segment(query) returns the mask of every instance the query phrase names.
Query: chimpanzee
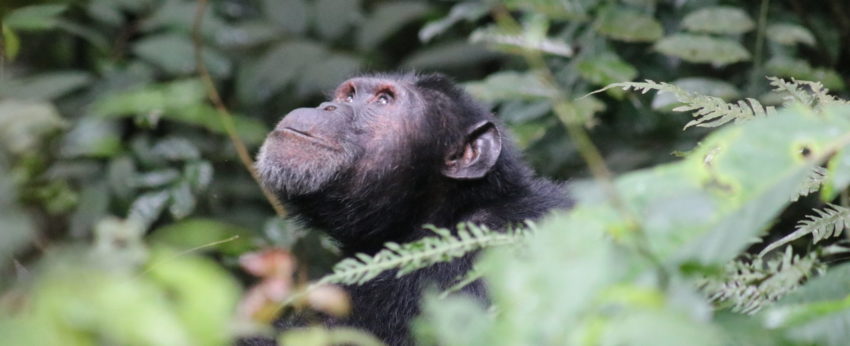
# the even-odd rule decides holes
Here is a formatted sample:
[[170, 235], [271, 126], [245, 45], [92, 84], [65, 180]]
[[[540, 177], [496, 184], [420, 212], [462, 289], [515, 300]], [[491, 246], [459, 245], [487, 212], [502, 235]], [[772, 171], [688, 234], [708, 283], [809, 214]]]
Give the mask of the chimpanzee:
[[[434, 234], [422, 228], [426, 223], [452, 229], [462, 222], [471, 222], [497, 229], [539, 217], [553, 208], [568, 208], [571, 202], [564, 194], [560, 185], [535, 176], [493, 115], [445, 76], [437, 74], [368, 74], [343, 82], [336, 90], [331, 100], [313, 108], [296, 109], [283, 118], [269, 135], [259, 152], [257, 167], [264, 183], [282, 198], [295, 215], [307, 225], [325, 231], [339, 243], [344, 254], [349, 256], [356, 253], [375, 254], [387, 242], [409, 242]], [[362, 285], [345, 287], [352, 299], [352, 313], [342, 324], [368, 330], [390, 345], [412, 344], [407, 325], [418, 312], [421, 290], [429, 285], [446, 288], [471, 268], [473, 255], [435, 265], [395, 279], [394, 272], [387, 272]], [[462, 289], [464, 293], [483, 298], [485, 294], [482, 282], [475, 282]]]

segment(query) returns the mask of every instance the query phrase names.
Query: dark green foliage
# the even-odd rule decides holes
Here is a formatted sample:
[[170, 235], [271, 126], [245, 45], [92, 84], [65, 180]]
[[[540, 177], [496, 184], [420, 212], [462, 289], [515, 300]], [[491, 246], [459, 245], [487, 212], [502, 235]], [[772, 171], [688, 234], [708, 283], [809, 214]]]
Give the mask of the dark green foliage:
[[[850, 173], [850, 116], [846, 93], [850, 64], [850, 8], [839, 1], [731, 1], [583, 0], [495, 1], [213, 0], [202, 14], [202, 60], [233, 117], [235, 132], [253, 153], [280, 116], [295, 107], [312, 106], [340, 81], [360, 71], [410, 69], [444, 72], [458, 79], [471, 94], [493, 106], [539, 173], [568, 180], [580, 204], [573, 212], [506, 234], [472, 226], [456, 236], [437, 229], [434, 237], [410, 244], [392, 244], [375, 256], [346, 259], [335, 268], [336, 248], [325, 239], [276, 216], [238, 157], [197, 70], [192, 32], [197, 2], [190, 0], [11, 1], [0, 3], [0, 340], [18, 345], [89, 344], [224, 345], [246, 327], [234, 309], [240, 297], [235, 278], [248, 283], [237, 266], [239, 255], [273, 245], [296, 253], [306, 278], [318, 283], [358, 283], [386, 270], [408, 271], [484, 249], [475, 271], [457, 279], [460, 285], [482, 277], [491, 289], [492, 307], [436, 291], [426, 302], [416, 328], [421, 343], [446, 345], [599, 344], [669, 345], [844, 344], [850, 337], [850, 310], [846, 260]], [[354, 330], [313, 328], [283, 336], [291, 343], [320, 345], [331, 342], [374, 343], [374, 339]], [[595, 147], [605, 162], [592, 160]], [[581, 142], [585, 133], [597, 147]]]

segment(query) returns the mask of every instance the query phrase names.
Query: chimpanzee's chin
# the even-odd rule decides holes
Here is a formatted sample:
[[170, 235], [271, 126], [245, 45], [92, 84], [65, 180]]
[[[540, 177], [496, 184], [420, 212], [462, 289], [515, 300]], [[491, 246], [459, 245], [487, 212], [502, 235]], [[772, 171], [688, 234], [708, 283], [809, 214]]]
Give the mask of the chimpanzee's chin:
[[331, 152], [317, 148], [311, 150], [301, 147], [284, 146], [274, 141], [267, 141], [261, 149], [257, 159], [256, 169], [264, 185], [281, 196], [287, 199], [320, 191], [324, 187], [337, 176], [338, 172], [345, 166], [347, 161], [346, 156], [338, 152]]

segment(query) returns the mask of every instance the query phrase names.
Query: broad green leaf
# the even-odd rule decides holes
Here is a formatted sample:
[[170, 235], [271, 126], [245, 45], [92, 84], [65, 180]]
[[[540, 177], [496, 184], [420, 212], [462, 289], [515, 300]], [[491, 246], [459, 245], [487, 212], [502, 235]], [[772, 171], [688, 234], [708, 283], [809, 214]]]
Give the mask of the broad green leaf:
[[174, 168], [164, 168], [157, 170], [136, 175], [128, 182], [131, 188], [148, 188], [161, 187], [172, 183], [176, 181], [180, 178], [180, 171]]
[[2, 47], [5, 57], [13, 62], [20, 49], [20, 41], [17, 35], [14, 31], [4, 24], [0, 24], [0, 29], [2, 32], [3, 42], [2, 40], [3, 47]]
[[[9, 260], [19, 248], [28, 243], [36, 235], [37, 229], [33, 219], [21, 208], [17, 205], [16, 200], [17, 192], [10, 175], [2, 161], [0, 161], [0, 222], [2, 222], [2, 231], [0, 231], [0, 264], [7, 265]], [[5, 281], [5, 279], [0, 279], [0, 282]]]
[[741, 34], [751, 31], [756, 25], [746, 12], [739, 8], [728, 6], [718, 6], [716, 7], [708, 7], [702, 8], [688, 14], [682, 21], [682, 26], [689, 31], [695, 32], [721, 34]]
[[168, 305], [178, 317], [185, 332], [190, 335], [194, 343], [200, 345], [222, 345], [232, 343], [233, 338], [231, 334], [232, 317], [240, 292], [238, 284], [229, 273], [212, 261], [198, 257], [183, 256], [167, 251], [157, 251], [149, 263], [145, 275], [163, 292], [167, 292]]
[[169, 161], [183, 161], [199, 159], [201, 155], [199, 149], [189, 139], [178, 137], [167, 137], [157, 142], [152, 149], [153, 153]]
[[182, 219], [191, 214], [194, 210], [196, 206], [196, 198], [192, 191], [189, 183], [185, 181], [182, 181], [170, 188], [170, 196], [171, 194], [169, 209], [170, 214], [176, 219]]
[[466, 83], [465, 87], [467, 91], [477, 98], [489, 102], [501, 100], [520, 99], [529, 99], [548, 98], [557, 94], [557, 90], [554, 89], [545, 84], [540, 77], [532, 73], [523, 73], [511, 71], [493, 73], [483, 81]]
[[794, 78], [802, 80], [820, 81], [826, 88], [833, 90], [845, 90], [846, 86], [843, 79], [839, 73], [833, 69], [817, 67], [812, 67], [806, 60], [781, 57], [773, 57], [766, 63], [765, 68], [768, 74], [779, 77]]
[[51, 100], [67, 94], [88, 84], [92, 81], [91, 75], [87, 73], [79, 71], [61, 71], [36, 75], [22, 79], [0, 79], [0, 97], [33, 100]]
[[[161, 34], [147, 36], [134, 44], [133, 51], [136, 55], [169, 73], [177, 75], [192, 75], [196, 73], [195, 57], [190, 36], [178, 34]], [[228, 59], [212, 47], [204, 46], [202, 59], [210, 74], [216, 77], [227, 77], [231, 70], [231, 64]]]
[[268, 20], [278, 25], [288, 31], [295, 34], [303, 33], [307, 28], [308, 20], [310, 19], [307, 4], [304, 0], [289, 0], [285, 1], [275, 0], [262, 0], [262, 12]]
[[[128, 11], [127, 6], [134, 6], [133, 3], [141, 5], [141, 9], [147, 9], [154, 8], [157, 9], [150, 14], [146, 14], [145, 20], [141, 22], [140, 29], [145, 32], [152, 34], [158, 32], [171, 32], [188, 38], [191, 34], [193, 30], [194, 18], [197, 12], [198, 4], [192, 1], [172, 0], [156, 1], [156, 5], [152, 4], [145, 6], [143, 1], [126, 1], [120, 6], [123, 11]], [[224, 21], [217, 16], [213, 6], [207, 6], [203, 15], [203, 21], [200, 29], [204, 38], [211, 42], [220, 35], [226, 35], [230, 29]], [[205, 51], [210, 48], [204, 47]]]
[[[162, 118], [199, 126], [218, 133], [225, 134], [225, 129], [218, 111], [204, 102], [205, 95], [203, 86], [198, 80], [179, 80], [162, 84], [151, 84], [132, 90], [116, 93], [101, 99], [93, 105], [93, 112], [99, 116], [113, 118], [131, 116], [152, 118], [154, 124], [157, 119]], [[238, 115], [231, 115], [237, 133], [247, 144], [258, 144], [264, 139], [267, 132], [265, 125], [257, 120]]]
[[191, 185], [192, 189], [196, 191], [206, 189], [212, 181], [213, 175], [213, 166], [207, 161], [202, 160], [189, 163], [184, 166], [183, 176]]
[[567, 0], [563, 1], [555, 0], [504, 0], [504, 5], [511, 9], [522, 10], [532, 13], [540, 13], [552, 18], [574, 20], [584, 20], [588, 18], [588, 9], [596, 5], [596, 0], [589, 1], [585, 0]]
[[850, 183], [850, 148], [846, 148], [837, 152], [835, 156], [828, 162], [828, 172], [821, 192], [822, 200], [826, 201], [830, 201], [834, 199], [840, 191], [840, 186], [848, 186]]
[[349, 327], [330, 327], [314, 326], [312, 327], [296, 328], [290, 329], [281, 334], [277, 339], [279, 344], [284, 345], [347, 345], [370, 346], [382, 346], [385, 344], [365, 330]]
[[[241, 254], [254, 248], [251, 240], [257, 235], [253, 231], [215, 219], [191, 217], [157, 228], [150, 237], [150, 241], [154, 244], [167, 246], [179, 251], [183, 251], [200, 247], [197, 251], [202, 252], [216, 250], [233, 255]], [[219, 244], [217, 242], [228, 240]], [[218, 244], [213, 246], [207, 246], [211, 244]]]
[[278, 44], [261, 55], [259, 59], [248, 64], [239, 73], [237, 83], [237, 93], [241, 99], [253, 103], [262, 102], [282, 91], [287, 86], [297, 81], [299, 77], [303, 75], [304, 70], [317, 62], [325, 61], [329, 53], [326, 48], [314, 42], [308, 41], [285, 41]]
[[805, 284], [799, 289], [782, 298], [775, 307], [770, 307], [759, 316], [767, 327], [773, 329], [778, 329], [795, 341], [821, 345], [844, 345], [850, 334], [850, 285], [850, 265], [845, 264], [829, 269], [825, 275], [815, 278]]
[[423, 27], [419, 32], [419, 39], [423, 42], [428, 42], [434, 37], [441, 34], [457, 23], [464, 20], [469, 21], [474, 21], [486, 15], [492, 6], [486, 3], [472, 2], [462, 2], [454, 5], [447, 16], [435, 21], [430, 22]]
[[93, 117], [84, 117], [74, 123], [73, 127], [62, 137], [62, 145], [59, 149], [60, 156], [68, 158], [81, 157], [111, 157], [117, 154], [123, 149], [122, 140], [122, 128], [118, 121]]
[[53, 105], [49, 103], [26, 101], [9, 100], [0, 100], [0, 150], [15, 154], [20, 154], [37, 149], [42, 145], [42, 140], [51, 134], [67, 126], [66, 120], [62, 119]]
[[404, 26], [414, 21], [422, 18], [430, 8], [428, 4], [420, 2], [406, 1], [401, 1], [397, 2], [390, 2], [380, 3], [370, 15], [364, 20], [364, 24], [357, 33], [357, 45], [362, 51], [367, 51], [375, 48], [386, 39], [394, 34]]
[[597, 19], [593, 27], [600, 33], [615, 40], [630, 42], [653, 42], [662, 37], [664, 33], [661, 24], [652, 17], [637, 11], [617, 8], [604, 11]]
[[806, 28], [795, 24], [785, 23], [780, 24], [772, 24], [767, 27], [766, 32], [766, 37], [775, 42], [786, 45], [792, 45], [800, 43], [810, 46], [816, 46], [816, 40], [813, 34]]
[[68, 6], [63, 4], [50, 4], [46, 5], [33, 5], [19, 8], [14, 10], [2, 17], [2, 22], [5, 27], [17, 30], [46, 30], [54, 27], [58, 16], [66, 10]]
[[315, 3], [316, 8], [315, 12], [316, 16], [314, 23], [314, 28], [324, 39], [333, 40], [338, 38], [345, 34], [352, 25], [357, 24], [363, 19], [360, 0], [319, 0]]
[[297, 83], [297, 92], [300, 97], [319, 94], [335, 87], [342, 81], [354, 75], [361, 68], [361, 62], [358, 57], [351, 55], [340, 53], [336, 53], [328, 56], [322, 60], [308, 64], [300, 73], [299, 79]]
[[606, 85], [621, 82], [630, 81], [637, 77], [638, 71], [630, 64], [624, 61], [615, 54], [604, 54], [599, 56], [595, 56], [591, 58], [583, 59], [578, 63], [577, 68], [582, 77], [586, 80], [597, 85]]
[[665, 37], [657, 42], [654, 47], [658, 52], [666, 55], [680, 58], [691, 63], [710, 63], [714, 65], [721, 66], [743, 61], [750, 60], [750, 54], [739, 42], [729, 39], [721, 38], [717, 38], [705, 35], [679, 34]]
[[[726, 101], [734, 100], [740, 98], [740, 91], [732, 84], [721, 80], [708, 78], [696, 77], [684, 78], [676, 80], [671, 83], [685, 90], [698, 94], [719, 97]], [[652, 103], [652, 109], [672, 110], [672, 106], [680, 104], [674, 95], [670, 93], [659, 93], [654, 96]]]
[[146, 230], [153, 222], [157, 220], [171, 197], [168, 190], [160, 190], [158, 191], [148, 192], [141, 195], [133, 202], [129, 209], [127, 218], [143, 225]]
[[507, 32], [495, 26], [489, 26], [475, 30], [470, 36], [470, 42], [475, 43], [485, 43], [497, 49], [510, 53], [522, 55], [526, 51], [538, 51], [549, 54], [569, 57], [574, 54], [573, 48], [568, 44], [561, 40], [548, 38], [541, 35], [537, 35], [534, 31], [527, 28], [521, 33], [515, 33]]
[[442, 69], [456, 67], [461, 67], [474, 65], [483, 61], [491, 60], [499, 56], [499, 55], [479, 45], [469, 43], [462, 41], [447, 42], [449, 43], [437, 44], [420, 50], [405, 59], [401, 66], [408, 68], [423, 70]]

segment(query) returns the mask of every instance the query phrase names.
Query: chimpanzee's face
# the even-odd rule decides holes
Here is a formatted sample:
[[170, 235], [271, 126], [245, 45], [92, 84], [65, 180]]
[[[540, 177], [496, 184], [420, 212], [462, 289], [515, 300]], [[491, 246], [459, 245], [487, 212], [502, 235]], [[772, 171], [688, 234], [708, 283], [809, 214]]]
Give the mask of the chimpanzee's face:
[[368, 77], [359, 77], [344, 82], [334, 91], [333, 99], [314, 108], [298, 108], [286, 115], [268, 136], [260, 150], [257, 162], [257, 168], [265, 184], [288, 198], [320, 191], [331, 182], [345, 179], [354, 184], [373, 182], [403, 165], [404, 158], [409, 158], [410, 142], [423, 117], [420, 105], [421, 101], [413, 86], [402, 81]]

